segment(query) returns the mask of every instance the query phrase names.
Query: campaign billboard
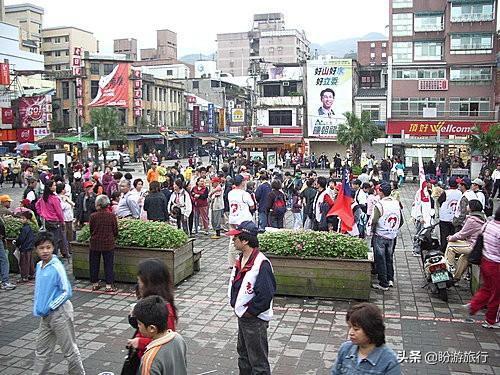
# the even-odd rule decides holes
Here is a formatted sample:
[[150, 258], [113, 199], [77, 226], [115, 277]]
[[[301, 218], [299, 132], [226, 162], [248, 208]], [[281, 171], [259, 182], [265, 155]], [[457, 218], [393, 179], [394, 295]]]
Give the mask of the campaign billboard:
[[100, 78], [99, 83], [99, 89], [97, 95], [88, 106], [95, 107], [110, 106], [128, 108], [130, 63], [119, 63], [110, 74]]
[[19, 98], [19, 127], [22, 128], [44, 127], [50, 125], [50, 122], [52, 114], [52, 97], [49, 95], [40, 95], [42, 96], [24, 97]]
[[353, 111], [353, 101], [352, 97], [353, 87], [353, 64], [351, 59], [327, 59], [325, 60], [311, 60], [307, 62], [307, 99], [308, 121], [308, 136], [319, 138], [336, 138], [337, 134], [338, 125], [345, 121], [344, 113]]

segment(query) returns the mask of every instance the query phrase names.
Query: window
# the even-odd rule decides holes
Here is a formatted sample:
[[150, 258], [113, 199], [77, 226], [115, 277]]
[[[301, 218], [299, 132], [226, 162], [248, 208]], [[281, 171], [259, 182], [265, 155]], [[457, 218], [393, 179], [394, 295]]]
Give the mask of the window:
[[60, 69], [61, 71], [61, 65], [59, 64], [55, 65], [53, 66], [55, 66], [55, 70], [59, 71]]
[[443, 24], [443, 14], [418, 14], [420, 15], [415, 14], [414, 19], [414, 32], [433, 31], [439, 31], [443, 30], [444, 25]]
[[373, 43], [370, 43], [370, 47], [373, 48], [375, 48], [375, 43], [371, 42]]
[[451, 116], [456, 117], [464, 116], [479, 117], [484, 117], [489, 115], [490, 102], [489, 98], [450, 98], [450, 108]]
[[62, 121], [64, 126], [67, 128], [69, 128], [69, 109], [63, 109], [62, 113], [63, 117]]
[[69, 99], [69, 81], [62, 81], [61, 85], [62, 87], [62, 99], [64, 100]]
[[64, 42], [67, 42], [65, 43], [69, 42], [69, 36], [65, 36], [64, 38]]
[[374, 121], [378, 121], [380, 118], [380, 105], [376, 104], [361, 104], [361, 112], [368, 112], [370, 116], [370, 120]]
[[412, 60], [412, 42], [393, 42], [392, 46], [393, 54], [393, 59], [395, 63], [407, 62], [411, 62]]
[[99, 81], [97, 80], [91, 80], [91, 91], [90, 96], [91, 94], [91, 99], [93, 99], [97, 96], [99, 87]]
[[493, 40], [492, 34], [451, 34], [451, 50], [472, 50], [491, 49]]
[[211, 87], [214, 88], [220, 88], [221, 86], [221, 81], [213, 80], [211, 80]]
[[413, 17], [412, 13], [394, 13], [392, 21], [392, 28], [393, 36], [411, 36], [413, 32]]
[[61, 39], [60, 37], [56, 37], [53, 39], [53, 43], [57, 43], [55, 44], [61, 43]]
[[98, 75], [99, 75], [99, 63], [92, 62], [90, 66], [90, 70], [91, 74]]
[[418, 79], [435, 79], [439, 78], [444, 79], [446, 78], [446, 74], [445, 69], [417, 69], [419, 70], [413, 69], [393, 69], [393, 79], [413, 80]]
[[286, 82], [289, 84], [285, 86], [284, 84], [283, 88], [284, 96], [291, 96], [298, 95], [298, 91], [297, 82]]
[[392, 111], [394, 115], [399, 116], [423, 116], [423, 112], [424, 108], [436, 108], [438, 117], [443, 117], [444, 115], [446, 99], [444, 98], [394, 98], [392, 102]]
[[173, 70], [171, 69], [169, 69], [166, 71], [166, 75], [169, 76], [173, 76]]
[[386, 48], [387, 47], [387, 43], [386, 42], [382, 42], [382, 48]]
[[57, 50], [56, 52], [55, 50], [55, 55], [56, 57], [60, 57], [61, 55], [61, 51]]
[[199, 81], [193, 81], [192, 84], [193, 89], [199, 89]]
[[392, 3], [392, 7], [395, 8], [409, 8], [413, 7], [413, 0], [393, 0]]
[[65, 56], [69, 56], [69, 50], [67, 49], [65, 50], [63, 50]]
[[268, 50], [269, 53], [272, 54], [274, 53], [274, 47], [269, 47]]
[[266, 84], [264, 85], [263, 86], [263, 96], [266, 97], [277, 97], [281, 96], [280, 84]]
[[469, 67], [465, 68], [450, 68], [450, 81], [492, 81], [492, 68], [490, 67], [478, 68], [480, 67]]
[[113, 71], [114, 67], [114, 64], [105, 63], [104, 65], [103, 63], [104, 67], [104, 75], [108, 75], [109, 74]]
[[364, 72], [360, 73], [360, 86], [363, 88], [380, 88], [381, 84], [380, 77], [380, 71], [366, 71], [368, 72]]
[[50, 51], [45, 51], [44, 54], [44, 56], [49, 56], [49, 58], [52, 54], [52, 52]]
[[146, 90], [146, 99], [144, 100], [149, 101], [151, 100], [151, 91], [150, 93], [151, 86], [147, 85]]
[[52, 38], [48, 37], [47, 38], [43, 38], [43, 42], [46, 43], [50, 43], [52, 40]]
[[292, 124], [292, 110], [271, 110], [267, 113], [269, 113], [269, 126], [291, 126]]
[[451, 22], [469, 22], [486, 21], [490, 21], [494, 19], [494, 6], [493, 2], [482, 2], [478, 4], [460, 4], [452, 3], [451, 12], [451, 17], [450, 15]]
[[414, 61], [421, 60], [442, 60], [442, 42], [414, 42]]

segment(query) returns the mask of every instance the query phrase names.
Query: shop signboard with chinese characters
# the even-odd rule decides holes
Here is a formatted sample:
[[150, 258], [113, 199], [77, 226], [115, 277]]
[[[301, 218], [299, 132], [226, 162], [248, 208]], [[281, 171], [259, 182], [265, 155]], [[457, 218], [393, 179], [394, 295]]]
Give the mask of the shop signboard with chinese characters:
[[404, 134], [416, 136], [437, 136], [438, 132], [442, 136], [454, 135], [455, 136], [467, 136], [474, 133], [474, 128], [477, 126], [485, 131], [496, 122], [485, 122], [442, 120], [441, 121], [437, 120], [429, 121], [424, 119], [420, 120], [393, 120], [389, 119], [386, 128], [386, 133], [389, 135], [401, 135], [403, 131]]
[[99, 87], [97, 95], [88, 106], [95, 107], [111, 106], [116, 107], [127, 108], [129, 85], [129, 81], [130, 63], [118, 63], [110, 74], [100, 78], [99, 83]]
[[0, 108], [1, 114], [0, 121], [0, 129], [11, 129], [13, 128], [14, 118], [13, 109], [11, 108]]
[[22, 128], [49, 127], [52, 116], [52, 95], [42, 95], [44, 96], [23, 97], [19, 99], [19, 127]]
[[200, 107], [198, 106], [193, 106], [192, 115], [192, 120], [193, 132], [200, 132], [200, 126], [201, 122], [200, 115]]
[[0, 130], [0, 141], [9, 142], [15, 142], [16, 140], [16, 130]]
[[0, 63], [0, 85], [10, 86], [10, 68], [8, 63]]
[[309, 137], [324, 138], [336, 138], [339, 124], [345, 122], [344, 112], [352, 112], [353, 108], [353, 101], [352, 97], [353, 85], [352, 81], [353, 77], [352, 60], [348, 59], [331, 59], [327, 60], [311, 60], [307, 62], [307, 87], [308, 133]]
[[245, 120], [245, 109], [239, 108], [233, 108], [231, 111], [231, 123], [234, 124], [244, 124]]
[[207, 121], [208, 133], [215, 133], [215, 107], [213, 103], [208, 103], [207, 108], [208, 106], [207, 117]]
[[139, 68], [133, 68], [132, 73], [133, 77], [134, 99], [133, 105], [134, 117], [142, 117], [142, 90], [143, 86], [142, 77], [142, 70]]
[[82, 81], [83, 62], [82, 58], [83, 52], [81, 47], [73, 47], [72, 63], [71, 61], [73, 75], [75, 76], [75, 81], [76, 91], [75, 95], [77, 103], [76, 109], [76, 113], [78, 117], [83, 117], [83, 79]]
[[48, 128], [44, 127], [39, 127], [41, 128], [33, 128], [33, 130], [34, 140], [37, 141], [44, 137], [49, 135], [49, 131]]

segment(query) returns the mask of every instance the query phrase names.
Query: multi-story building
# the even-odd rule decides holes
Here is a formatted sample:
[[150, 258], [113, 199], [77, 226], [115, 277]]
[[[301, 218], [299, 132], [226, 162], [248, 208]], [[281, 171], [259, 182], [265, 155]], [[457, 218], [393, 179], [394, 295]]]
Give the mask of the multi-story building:
[[217, 70], [236, 76], [243, 76], [259, 74], [260, 66], [264, 63], [300, 63], [306, 60], [309, 55], [309, 42], [304, 32], [296, 29], [286, 29], [283, 13], [267, 13], [265, 14], [255, 14], [252, 30], [245, 32], [217, 34]]
[[5, 6], [5, 22], [6, 22], [19, 27], [20, 35], [20, 44], [21, 50], [39, 54], [41, 45], [42, 35], [42, 29], [44, 10], [43, 8], [29, 3], [25, 3], [21, 4], [16, 4]]
[[157, 30], [157, 44], [156, 48], [148, 48], [140, 50], [141, 54], [141, 60], [147, 61], [150, 60], [177, 60], [177, 33], [167, 29], [163, 29], [161, 30]]
[[129, 55], [132, 60], [137, 60], [138, 56], [137, 51], [137, 40], [134, 38], [128, 39], [125, 38], [121, 39], [115, 39], [113, 42], [113, 52], [119, 54], [124, 54]]
[[95, 53], [99, 51], [98, 42], [92, 32], [74, 27], [55, 27], [42, 29], [42, 47], [41, 49], [45, 59], [45, 70], [50, 71], [54, 71], [67, 70], [71, 69], [71, 61], [73, 53], [75, 47], [80, 47], [84, 52]]
[[412, 145], [428, 145], [427, 157], [441, 157], [443, 153], [434, 154], [436, 145], [444, 145], [446, 150], [458, 152], [475, 124], [485, 128], [498, 118], [495, 106], [496, 60], [497, 0], [472, 1], [456, 0], [390, 0], [390, 34], [389, 39], [390, 55], [388, 67], [389, 78], [387, 107], [388, 121], [386, 131], [393, 139], [387, 142], [396, 145], [405, 145], [392, 151], [413, 156]]

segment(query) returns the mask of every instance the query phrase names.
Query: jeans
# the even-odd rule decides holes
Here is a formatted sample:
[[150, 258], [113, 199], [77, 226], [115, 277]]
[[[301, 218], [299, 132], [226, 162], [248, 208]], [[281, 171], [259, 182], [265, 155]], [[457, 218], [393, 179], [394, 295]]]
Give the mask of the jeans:
[[[413, 250], [417, 252], [420, 252], [420, 246], [418, 238], [415, 236], [413, 240]], [[424, 224], [419, 220], [416, 220], [415, 222], [415, 226], [416, 234], [421, 230]]]
[[47, 374], [50, 366], [56, 343], [59, 345], [64, 356], [68, 362], [68, 367], [67, 374], [85, 374], [80, 353], [76, 341], [73, 320], [73, 308], [71, 302], [67, 301], [57, 309], [53, 311], [47, 316], [41, 318], [40, 323], [39, 330], [36, 341], [35, 360], [33, 374]]
[[10, 271], [8, 257], [6, 249], [5, 249], [3, 240], [0, 240], [0, 271], [1, 283], [8, 283], [9, 281], [9, 269]]
[[99, 281], [100, 259], [102, 255], [104, 261], [105, 279], [106, 284], [109, 285], [113, 284], [114, 280], [114, 251], [89, 251], [90, 279], [91, 283], [96, 283]]
[[256, 317], [249, 318], [238, 318], [238, 338], [237, 345], [239, 374], [242, 375], [252, 375], [271, 374], [270, 366], [268, 360], [268, 345], [267, 334], [268, 322], [262, 320]]
[[222, 209], [220, 210], [212, 210], [211, 213], [212, 226], [213, 228], [216, 232], [221, 230], [222, 218], [223, 214], [223, 210]]
[[382, 177], [383, 181], [389, 182], [390, 180], [390, 172], [388, 171], [386, 172], [382, 171]]
[[293, 228], [294, 230], [303, 228], [302, 227], [302, 213], [300, 212], [295, 213], [294, 211], [293, 215], [294, 219]]
[[384, 287], [388, 287], [388, 281], [394, 281], [393, 251], [393, 245], [394, 239], [388, 239], [380, 236], [374, 235], [373, 238], [374, 253], [376, 269], [377, 271], [379, 284]]
[[284, 226], [284, 216], [278, 216], [271, 214], [269, 215], [270, 225], [270, 226], [274, 228], [283, 228]]
[[498, 190], [498, 198], [500, 198], [500, 179], [496, 179], [494, 183], [493, 190], [491, 197], [493, 200]]
[[268, 225], [268, 216], [266, 212], [260, 212], [259, 210], [258, 215], [258, 226], [259, 230], [264, 230]]

